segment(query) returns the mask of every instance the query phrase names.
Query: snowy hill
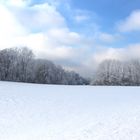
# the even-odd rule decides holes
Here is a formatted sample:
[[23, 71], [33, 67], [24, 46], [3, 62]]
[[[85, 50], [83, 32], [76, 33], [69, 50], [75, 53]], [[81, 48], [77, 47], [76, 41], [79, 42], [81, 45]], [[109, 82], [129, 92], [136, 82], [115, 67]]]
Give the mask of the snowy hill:
[[0, 82], [0, 140], [136, 140], [140, 139], [140, 87], [105, 87], [83, 86], [65, 86], [49, 85], [29, 84], [6, 82]]

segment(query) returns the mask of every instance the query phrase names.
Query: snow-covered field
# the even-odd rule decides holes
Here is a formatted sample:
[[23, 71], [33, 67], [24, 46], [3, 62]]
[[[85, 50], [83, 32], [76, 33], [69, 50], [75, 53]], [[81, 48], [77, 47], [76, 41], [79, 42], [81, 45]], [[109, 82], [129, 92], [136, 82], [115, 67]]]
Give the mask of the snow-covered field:
[[105, 87], [83, 86], [65, 86], [49, 85], [27, 84], [7, 82], [0, 82], [0, 140], [139, 140], [140, 138], [140, 87]]

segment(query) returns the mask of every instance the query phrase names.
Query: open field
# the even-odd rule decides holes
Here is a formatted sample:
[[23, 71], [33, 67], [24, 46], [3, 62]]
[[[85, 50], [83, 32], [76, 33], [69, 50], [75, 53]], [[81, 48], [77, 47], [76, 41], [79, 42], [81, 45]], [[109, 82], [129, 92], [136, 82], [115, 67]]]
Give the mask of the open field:
[[140, 138], [140, 87], [111, 87], [77, 86], [67, 86], [49, 85], [29, 84], [6, 82], [0, 82], [0, 140], [139, 140]]

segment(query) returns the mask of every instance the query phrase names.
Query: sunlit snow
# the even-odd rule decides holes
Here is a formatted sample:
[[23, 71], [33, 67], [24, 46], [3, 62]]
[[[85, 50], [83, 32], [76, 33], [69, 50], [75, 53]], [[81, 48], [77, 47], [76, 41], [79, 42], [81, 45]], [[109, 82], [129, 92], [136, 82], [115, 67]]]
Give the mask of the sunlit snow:
[[120, 87], [78, 86], [67, 86], [49, 85], [29, 84], [6, 82], [0, 82], [0, 140], [139, 140], [140, 138], [140, 87]]

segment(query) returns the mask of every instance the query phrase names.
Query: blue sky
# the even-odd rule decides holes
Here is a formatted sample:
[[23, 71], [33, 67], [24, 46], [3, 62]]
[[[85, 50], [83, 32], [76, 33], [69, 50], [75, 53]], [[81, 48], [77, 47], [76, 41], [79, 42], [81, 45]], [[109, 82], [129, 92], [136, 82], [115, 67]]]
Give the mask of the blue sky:
[[88, 73], [93, 70], [97, 67], [99, 63], [105, 59], [117, 59], [122, 60], [140, 58], [140, 42], [139, 38], [140, 34], [140, 0], [72, 0], [5, 0], [0, 0], [0, 34], [1, 40], [0, 45], [0, 49], [11, 47], [20, 46], [26, 46], [33, 50], [37, 57], [49, 59], [64, 66], [65, 68], [75, 70], [83, 74]]

